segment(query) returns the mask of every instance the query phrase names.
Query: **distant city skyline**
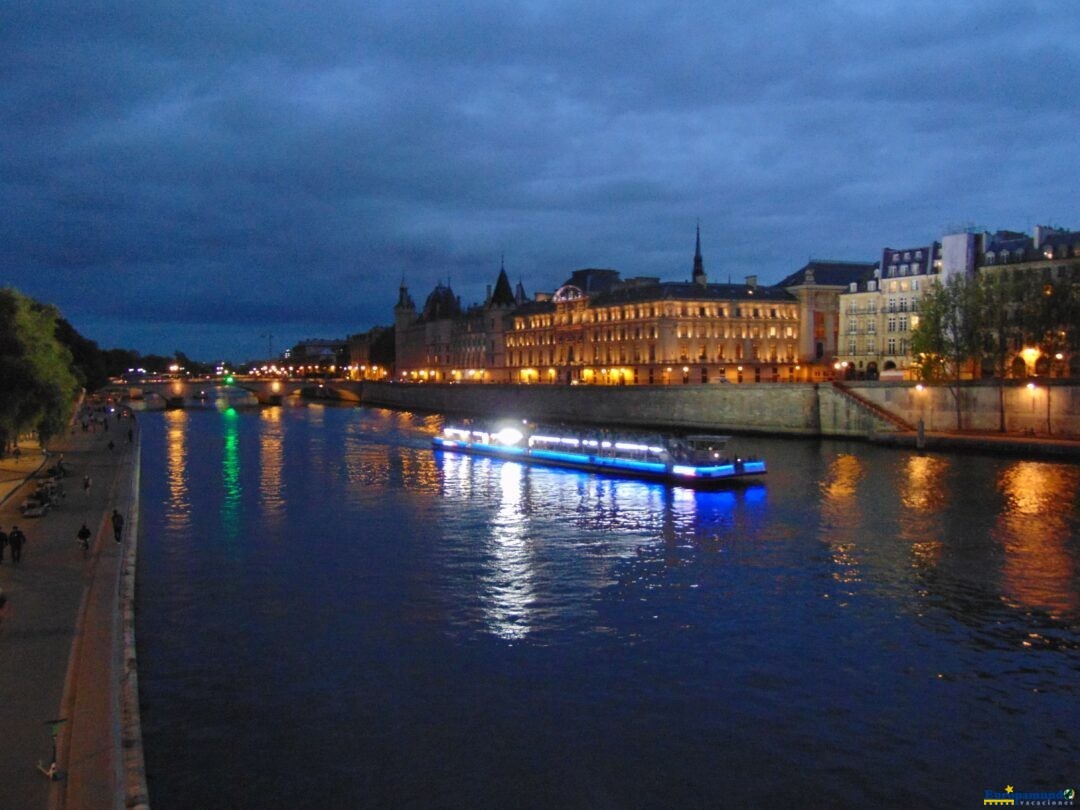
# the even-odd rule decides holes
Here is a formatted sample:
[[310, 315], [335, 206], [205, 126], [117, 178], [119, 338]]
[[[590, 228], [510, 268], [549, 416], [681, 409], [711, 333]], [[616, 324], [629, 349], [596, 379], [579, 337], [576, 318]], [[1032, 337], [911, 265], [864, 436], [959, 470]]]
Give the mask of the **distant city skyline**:
[[102, 345], [165, 355], [178, 349], [199, 360], [261, 358], [272, 334], [276, 353], [304, 338], [339, 337], [390, 322], [401, 278], [420, 299], [440, 280], [449, 282], [465, 304], [481, 301], [505, 254], [506, 273], [529, 292], [552, 291], [577, 268], [610, 267], [630, 276], [690, 279], [697, 222], [709, 281], [741, 280], [750, 274], [771, 285], [813, 260], [877, 261], [884, 247], [927, 243], [965, 226], [1029, 231], [1038, 224], [1080, 227], [1080, 201], [1075, 197], [1080, 150], [1073, 135], [1080, 99], [1080, 21], [1067, 0], [906, 3], [835, 1], [812, 9], [789, 2], [659, 4], [465, 4], [411, 8], [392, 2], [290, 9], [251, 3], [183, 9], [154, 3], [64, 8], [3, 2], [4, 127], [0, 127], [0, 283], [57, 306], [78, 331]]

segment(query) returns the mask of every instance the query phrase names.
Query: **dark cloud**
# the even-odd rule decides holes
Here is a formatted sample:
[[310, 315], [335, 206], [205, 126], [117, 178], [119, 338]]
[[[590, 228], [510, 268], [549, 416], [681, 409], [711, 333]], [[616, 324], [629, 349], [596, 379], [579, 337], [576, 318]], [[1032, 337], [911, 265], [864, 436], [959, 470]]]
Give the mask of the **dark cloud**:
[[1048, 220], [1080, 228], [1075, 190], [1080, 24], [1068, 0], [964, 3], [839, 0], [809, 5], [775, 0], [720, 3], [292, 3], [243, 1], [195, 6], [164, 2], [0, 3], [0, 41], [0, 263], [4, 282], [59, 305], [72, 323], [103, 344], [211, 356], [260, 354], [272, 332], [279, 349], [301, 337], [342, 335], [388, 321], [403, 276], [421, 300], [437, 280], [450, 280], [465, 302], [481, 299], [505, 252], [508, 269], [530, 289], [552, 289], [578, 266], [612, 266], [629, 275], [687, 276], [695, 221], [702, 221], [707, 268], [714, 279], [749, 274], [774, 282], [811, 257], [869, 260], [885, 245], [924, 243], [959, 225], [1023, 228]]

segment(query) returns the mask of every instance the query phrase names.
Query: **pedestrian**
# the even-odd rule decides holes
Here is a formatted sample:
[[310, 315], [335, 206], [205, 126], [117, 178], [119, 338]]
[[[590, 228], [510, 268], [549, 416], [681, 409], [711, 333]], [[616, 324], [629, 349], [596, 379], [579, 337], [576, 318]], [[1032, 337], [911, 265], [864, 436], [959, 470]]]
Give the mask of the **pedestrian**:
[[84, 557], [87, 555], [89, 548], [89, 541], [91, 536], [91, 532], [87, 525], [84, 522], [77, 534], [77, 539], [83, 551]]
[[111, 440], [110, 440], [107, 445], [108, 450], [110, 451], [114, 450], [115, 446], [113, 441]]
[[21, 460], [21, 450], [20, 445], [16, 444], [13, 452], [16, 463]]
[[91, 478], [89, 475], [85, 475], [83, 481], [83, 487], [84, 493], [88, 495], [91, 487]]
[[8, 543], [8, 535], [0, 529], [0, 565], [3, 561], [4, 550]]
[[13, 525], [12, 530], [8, 536], [8, 542], [11, 548], [12, 564], [18, 564], [21, 560], [23, 546], [26, 541], [26, 537], [18, 527], [17, 525]]
[[129, 428], [127, 432], [127, 435], [128, 443], [132, 443], [133, 439], [133, 430]]
[[113, 511], [111, 520], [114, 531], [114, 538], [117, 543], [121, 542], [122, 533], [124, 522], [123, 516], [115, 508]]

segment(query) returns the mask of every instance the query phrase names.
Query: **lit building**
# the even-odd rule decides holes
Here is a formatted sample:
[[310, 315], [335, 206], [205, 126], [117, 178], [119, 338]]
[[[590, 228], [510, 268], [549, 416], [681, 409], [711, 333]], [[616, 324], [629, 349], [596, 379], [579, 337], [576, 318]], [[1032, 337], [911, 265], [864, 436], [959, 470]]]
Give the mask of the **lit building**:
[[379, 380], [387, 378], [393, 368], [394, 336], [393, 330], [387, 327], [376, 326], [366, 332], [347, 336], [346, 345], [348, 356], [347, 377], [354, 380]]
[[[1031, 237], [1019, 232], [999, 231], [993, 234], [983, 234], [978, 246], [977, 271], [982, 274], [1007, 274], [1011, 281], [1033, 278], [1044, 284], [1070, 284], [1075, 301], [1080, 293], [1080, 233], [1046, 226], [1036, 226]], [[1063, 324], [1058, 347], [1047, 353], [1037, 347], [1016, 345], [1010, 366], [1012, 376], [1021, 377], [1030, 375], [1049, 376], [1080, 376], [1080, 354], [1068, 351], [1068, 344], [1075, 346], [1080, 323]], [[1071, 338], [1067, 334], [1067, 330], [1072, 330]]]
[[902, 377], [910, 375], [912, 362], [909, 349], [912, 332], [918, 324], [919, 301], [932, 280], [942, 272], [942, 243], [936, 242], [929, 245], [906, 248], [884, 248], [881, 263], [869, 276], [851, 284], [840, 297], [842, 334], [837, 359], [845, 378], [872, 379], [882, 377]]
[[404, 282], [400, 285], [398, 302], [395, 308], [395, 379], [409, 381], [451, 382], [504, 382], [509, 380], [505, 356], [506, 345], [505, 336], [511, 312], [523, 301], [524, 295], [520, 285], [517, 294], [511, 289], [504, 265], [498, 275], [494, 289], [490, 288], [484, 304], [464, 309], [448, 284], [439, 283], [425, 301], [423, 309], [418, 313]]
[[[806, 380], [824, 377], [829, 373], [821, 358], [834, 355], [837, 327], [837, 295], [852, 274], [865, 272], [871, 266], [832, 262], [809, 265], [776, 286], [759, 286], [755, 276], [748, 276], [744, 284], [710, 284], [706, 278], [698, 235], [690, 282], [662, 282], [654, 277], [622, 279], [614, 269], [586, 269], [575, 271], [553, 296], [519, 307], [513, 314], [513, 329], [507, 333], [507, 358], [513, 381], [527, 383], [599, 384], [672, 384]], [[818, 281], [816, 274], [820, 268], [828, 278]]]
[[[879, 272], [852, 284], [840, 297], [843, 330], [838, 362], [844, 365], [845, 376], [873, 379], [880, 377], [912, 378], [916, 372], [910, 352], [911, 334], [918, 324], [920, 300], [932, 283], [957, 275], [1008, 274], [1011, 281], [1031, 276], [1045, 282], [1080, 283], [1080, 233], [1038, 225], [1031, 236], [1014, 231], [950, 233], [928, 246], [900, 249], [884, 248]], [[1013, 377], [1029, 374], [1080, 375], [1080, 358], [1061, 351], [1048, 356], [1036, 348], [1016, 345], [1010, 366]], [[989, 367], [983, 373], [993, 373]]]
[[840, 295], [850, 289], [851, 285], [871, 277], [877, 266], [871, 263], [826, 260], [813, 260], [777, 285], [792, 294], [798, 301], [799, 338], [797, 351], [803, 363], [811, 368], [811, 379], [837, 376], [842, 362], [840, 356], [842, 349], [840, 343], [841, 319]]

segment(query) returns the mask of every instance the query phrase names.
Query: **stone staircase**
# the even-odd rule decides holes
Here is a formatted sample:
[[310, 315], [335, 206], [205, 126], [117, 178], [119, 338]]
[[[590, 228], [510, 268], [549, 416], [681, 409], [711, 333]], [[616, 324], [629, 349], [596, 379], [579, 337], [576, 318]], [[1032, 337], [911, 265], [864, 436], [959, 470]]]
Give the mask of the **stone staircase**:
[[891, 424], [899, 431], [916, 431], [916, 427], [912, 424], [870, 400], [852, 391], [841, 381], [833, 381], [832, 385], [835, 390], [842, 395], [879, 418]]

